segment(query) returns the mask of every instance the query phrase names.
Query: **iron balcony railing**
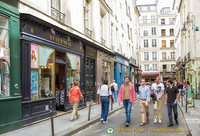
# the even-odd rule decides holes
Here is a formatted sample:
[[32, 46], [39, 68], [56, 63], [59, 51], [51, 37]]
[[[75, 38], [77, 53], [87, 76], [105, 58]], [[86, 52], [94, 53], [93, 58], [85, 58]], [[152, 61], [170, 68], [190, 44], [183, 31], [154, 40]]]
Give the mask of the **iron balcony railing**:
[[84, 27], [84, 32], [87, 36], [91, 38], [92, 36], [92, 31], [86, 27]]
[[105, 45], [105, 41], [106, 42], [101, 36], [101, 44]]
[[51, 6], [51, 17], [62, 23], [65, 23], [65, 14], [61, 12], [55, 8]]

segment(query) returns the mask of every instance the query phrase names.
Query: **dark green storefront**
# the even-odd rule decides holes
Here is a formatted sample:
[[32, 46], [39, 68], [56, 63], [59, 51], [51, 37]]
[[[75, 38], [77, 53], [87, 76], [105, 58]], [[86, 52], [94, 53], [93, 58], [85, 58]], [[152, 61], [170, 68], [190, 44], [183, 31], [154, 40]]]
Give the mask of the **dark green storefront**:
[[20, 71], [20, 48], [19, 19], [19, 15], [17, 5], [17, 0], [0, 0], [0, 134], [22, 127], [21, 118], [22, 118], [21, 101], [21, 92]]

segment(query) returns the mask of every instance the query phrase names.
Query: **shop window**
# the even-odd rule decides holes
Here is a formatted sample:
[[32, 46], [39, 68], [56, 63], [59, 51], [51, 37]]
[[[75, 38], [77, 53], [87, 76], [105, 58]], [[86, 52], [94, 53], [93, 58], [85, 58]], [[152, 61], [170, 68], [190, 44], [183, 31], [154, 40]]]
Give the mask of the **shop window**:
[[110, 75], [111, 63], [104, 61], [102, 61], [102, 84], [104, 80], [108, 80], [108, 83], [111, 83], [110, 79]]
[[54, 49], [49, 48], [32, 43], [31, 46], [31, 99], [33, 100], [42, 99], [54, 96], [55, 84], [55, 53]]
[[10, 64], [9, 49], [9, 33], [8, 18], [0, 14], [0, 97], [9, 96], [10, 94], [10, 77], [9, 72], [10, 74], [9, 68]]
[[74, 86], [73, 85], [74, 81], [78, 81], [80, 84], [80, 56], [70, 53], [67, 53], [66, 58], [67, 58], [66, 62], [67, 60], [67, 76], [66, 74], [67, 78], [66, 76], [67, 80], [67, 92], [69, 92], [70, 88]]

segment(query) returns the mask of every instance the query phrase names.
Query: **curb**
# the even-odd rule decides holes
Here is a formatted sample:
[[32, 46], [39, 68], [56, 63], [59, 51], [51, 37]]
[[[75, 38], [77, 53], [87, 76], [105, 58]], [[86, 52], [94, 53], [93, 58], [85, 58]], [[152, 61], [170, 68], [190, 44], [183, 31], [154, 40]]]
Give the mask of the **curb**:
[[[91, 125], [92, 125], [98, 122], [99, 120], [100, 122], [100, 117], [96, 118], [95, 119], [90, 121], [79, 127], [71, 131], [66, 134], [63, 135], [66, 136], [70, 136], [77, 133], [82, 130], [90, 126]], [[118, 108], [114, 109], [113, 110], [109, 112], [108, 116], [112, 115], [112, 114], [121, 109], [123, 109], [123, 105]], [[136, 102], [138, 99], [139, 98], [136, 98]]]
[[[185, 121], [185, 116], [180, 104], [178, 103], [179, 108], [182, 113], [183, 116], [186, 124], [188, 126], [186, 127], [190, 129], [188, 125], [186, 119]], [[189, 132], [187, 136], [192, 136], [191, 132]]]
[[[100, 122], [100, 117], [96, 118], [95, 119], [90, 121], [79, 127], [71, 131], [66, 134], [63, 135], [66, 136], [70, 136], [77, 133], [82, 130], [88, 127], [89, 126], [94, 124], [98, 122], [99, 120]], [[110, 111], [108, 116], [109, 116], [119, 110], [123, 108], [123, 106], [119, 106], [121, 107], [114, 109], [111, 111]]]

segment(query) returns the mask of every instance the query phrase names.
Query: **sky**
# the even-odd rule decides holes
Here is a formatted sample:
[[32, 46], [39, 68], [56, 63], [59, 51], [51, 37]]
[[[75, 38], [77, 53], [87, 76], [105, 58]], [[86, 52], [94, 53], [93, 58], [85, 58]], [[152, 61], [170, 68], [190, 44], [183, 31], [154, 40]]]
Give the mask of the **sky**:
[[[158, 11], [159, 11], [164, 7], [171, 7], [172, 9], [173, 3], [174, 0], [158, 0]], [[153, 4], [154, 4], [156, 0], [137, 0], [137, 5]]]

